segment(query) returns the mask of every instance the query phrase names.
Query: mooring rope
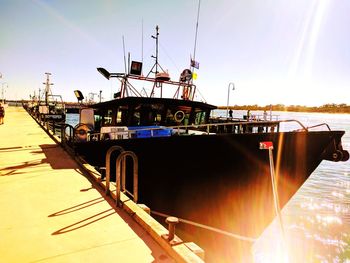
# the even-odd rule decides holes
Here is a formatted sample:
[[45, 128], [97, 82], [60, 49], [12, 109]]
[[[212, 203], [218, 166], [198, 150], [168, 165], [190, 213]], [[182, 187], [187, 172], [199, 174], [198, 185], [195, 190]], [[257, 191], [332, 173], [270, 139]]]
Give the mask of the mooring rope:
[[[180, 218], [178, 218], [180, 222], [181, 222], [198, 227], [208, 230], [224, 235], [237, 239], [244, 241], [250, 242], [252, 243], [256, 241], [258, 239], [254, 238], [248, 237], [222, 230], [217, 228], [202, 224], [192, 221]], [[165, 217], [169, 217], [171, 216], [160, 212], [154, 211], [151, 210], [151, 213], [160, 216]]]

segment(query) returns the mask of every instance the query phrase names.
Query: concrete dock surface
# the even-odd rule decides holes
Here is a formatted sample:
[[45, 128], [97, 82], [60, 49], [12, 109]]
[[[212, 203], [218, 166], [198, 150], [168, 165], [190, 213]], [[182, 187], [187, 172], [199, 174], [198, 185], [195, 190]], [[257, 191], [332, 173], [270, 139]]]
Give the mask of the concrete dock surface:
[[85, 176], [77, 164], [60, 146], [56, 144], [28, 114], [23, 108], [19, 107], [6, 107], [5, 123], [0, 126], [0, 207], [1, 211], [0, 224], [0, 262], [8, 263], [15, 262], [150, 262], [175, 262], [151, 237], [146, 231], [142, 228], [124, 211], [118, 208], [113, 208]]

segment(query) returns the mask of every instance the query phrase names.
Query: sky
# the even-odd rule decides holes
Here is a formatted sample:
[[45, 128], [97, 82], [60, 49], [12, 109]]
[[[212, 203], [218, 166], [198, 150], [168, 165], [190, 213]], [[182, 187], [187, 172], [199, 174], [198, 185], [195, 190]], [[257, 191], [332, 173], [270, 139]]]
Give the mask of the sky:
[[[190, 59], [194, 52], [196, 25], [199, 0], [132, 0], [73, 0], [0, 0], [0, 60], [1, 86], [7, 99], [27, 99], [44, 88], [45, 72], [51, 72], [52, 92], [61, 95], [64, 101], [76, 101], [73, 90], [81, 90], [85, 96], [102, 91], [102, 100], [108, 100], [120, 89], [116, 79], [107, 80], [97, 72], [96, 67], [103, 67], [112, 72], [124, 72], [123, 38], [126, 57], [130, 53], [131, 60], [143, 61], [144, 72], [148, 72], [154, 63], [155, 41], [150, 36], [155, 34], [155, 26], [159, 25], [159, 61], [161, 66], [169, 72], [171, 79], [177, 81], [183, 69], [189, 68]], [[195, 58], [200, 64], [195, 82], [198, 90], [199, 99], [215, 105], [237, 105], [254, 104], [263, 105], [276, 104], [318, 106], [328, 103], [350, 103], [350, 36], [349, 32], [350, 18], [350, 0], [201, 0], [200, 6], [197, 41]]]

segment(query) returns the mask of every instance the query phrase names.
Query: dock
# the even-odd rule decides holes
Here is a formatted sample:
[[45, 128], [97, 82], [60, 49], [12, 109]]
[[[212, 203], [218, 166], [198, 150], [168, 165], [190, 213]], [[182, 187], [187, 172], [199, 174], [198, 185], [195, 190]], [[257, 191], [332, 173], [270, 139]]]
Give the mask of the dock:
[[[200, 258], [188, 252], [182, 243], [176, 248], [166, 243], [160, 236], [167, 231], [143, 211], [130, 213], [126, 210], [115, 206], [94, 181], [86, 173], [78, 163], [54, 141], [22, 107], [7, 107], [4, 125], [0, 125], [0, 207], [1, 211], [0, 236], [1, 244], [0, 248], [1, 262], [158, 262], [203, 262]], [[138, 215], [135, 221], [134, 213]], [[152, 230], [152, 224], [157, 228]], [[140, 221], [140, 217], [146, 217]]]

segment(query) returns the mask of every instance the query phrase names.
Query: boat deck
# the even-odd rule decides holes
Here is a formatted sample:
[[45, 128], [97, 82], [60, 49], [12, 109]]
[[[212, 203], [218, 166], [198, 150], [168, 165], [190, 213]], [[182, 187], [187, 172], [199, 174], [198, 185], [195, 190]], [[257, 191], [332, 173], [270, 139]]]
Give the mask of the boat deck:
[[85, 176], [75, 161], [58, 145], [54, 142], [28, 114], [23, 108], [15, 107], [6, 108], [5, 124], [0, 126], [0, 205], [1, 213], [0, 236], [1, 244], [0, 248], [1, 262], [160, 262], [175, 262], [170, 257], [150, 235], [133, 220], [124, 210], [113, 207]]

